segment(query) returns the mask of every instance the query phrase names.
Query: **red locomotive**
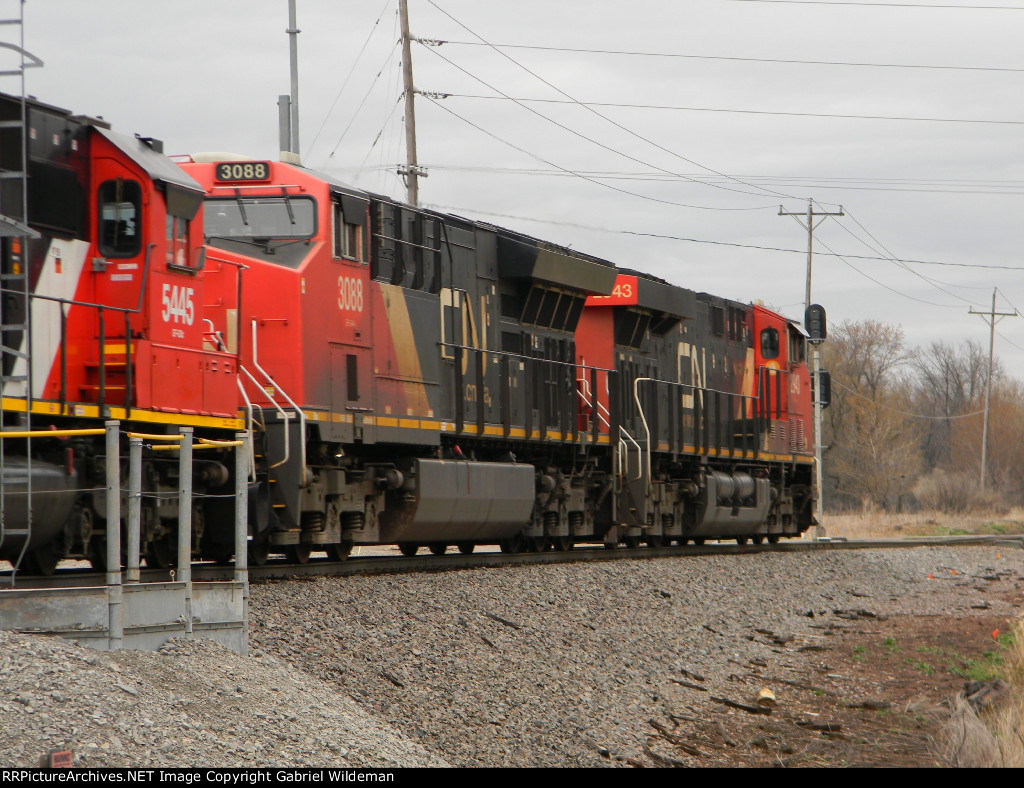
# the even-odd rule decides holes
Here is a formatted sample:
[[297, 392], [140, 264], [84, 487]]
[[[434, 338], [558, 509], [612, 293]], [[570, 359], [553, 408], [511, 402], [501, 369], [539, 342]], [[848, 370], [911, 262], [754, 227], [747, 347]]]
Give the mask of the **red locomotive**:
[[[111, 417], [153, 431], [187, 425], [212, 438], [243, 428], [253, 431], [256, 461], [250, 480], [250, 551], [255, 562], [280, 552], [302, 562], [316, 549], [342, 559], [354, 544], [398, 544], [404, 553], [499, 543], [504, 551], [566, 549], [579, 541], [615, 545], [727, 538], [760, 540], [799, 535], [813, 522], [814, 483], [810, 389], [801, 328], [772, 311], [697, 293], [506, 229], [404, 205], [295, 165], [218, 154], [167, 160], [155, 141], [116, 135], [101, 123], [32, 102], [25, 136], [30, 161], [27, 224], [41, 236], [28, 242], [4, 238], [4, 429], [17, 429], [30, 411], [33, 426], [77, 427]], [[62, 555], [99, 556], [105, 526], [102, 497], [85, 491], [101, 481], [101, 445], [84, 438], [6, 444], [5, 498], [14, 502], [28, 472], [54, 507], [34, 528], [27, 553], [32, 568], [44, 572]], [[234, 545], [222, 494], [235, 484], [223, 459], [210, 452], [196, 467], [197, 488], [195, 555], [228, 560]], [[149, 562], [165, 564], [176, 521], [175, 468], [156, 455], [146, 460], [143, 540]], [[26, 538], [0, 541], [0, 558], [20, 553]], [[7, 527], [16, 532], [24, 507], [7, 508]], [[1, 98], [0, 109], [10, 113], [17, 99]], [[28, 299], [13, 286], [23, 272]]]

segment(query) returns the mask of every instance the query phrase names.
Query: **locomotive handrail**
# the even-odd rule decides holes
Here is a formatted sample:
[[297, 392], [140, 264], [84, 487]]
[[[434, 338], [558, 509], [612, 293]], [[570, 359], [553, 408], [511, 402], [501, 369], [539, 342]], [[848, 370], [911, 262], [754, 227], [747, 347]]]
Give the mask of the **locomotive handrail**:
[[[637, 447], [638, 456], [642, 455], [642, 450], [640, 446], [632, 436], [620, 425], [619, 428], [620, 435], [616, 455], [617, 472], [615, 478], [616, 489], [615, 490], [616, 494], [620, 493], [623, 488], [621, 484], [628, 471], [628, 462], [625, 458], [627, 448], [625, 448], [627, 440]], [[639, 469], [636, 478], [625, 479], [627, 482], [639, 480], [642, 476], [642, 469]]]
[[[305, 414], [286, 392], [271, 377], [266, 371], [261, 368], [258, 362], [257, 343], [257, 319], [252, 319], [252, 362], [255, 369], [263, 375], [267, 382], [272, 384], [275, 388], [297, 413], [301, 430], [301, 435], [299, 448], [300, 462], [300, 478], [304, 478], [306, 473], [306, 418]], [[285, 429], [285, 440], [288, 440], [289, 425], [286, 418]], [[274, 399], [270, 398], [271, 402], [283, 413]], [[278, 465], [283, 464], [283, 460]], [[254, 379], [254, 383], [258, 384]]]
[[759, 404], [764, 403], [763, 411], [766, 418], [771, 418], [772, 403], [771, 394], [767, 387], [766, 380], [770, 375], [776, 378], [775, 419], [781, 419], [782, 407], [782, 388], [781, 381], [784, 376], [788, 376], [792, 374], [790, 370], [773, 368], [767, 365], [762, 365], [757, 369], [758, 387], [756, 398]]
[[[593, 401], [589, 400], [590, 394], [590, 386], [589, 381], [584, 377], [576, 379], [578, 383], [582, 384], [583, 390], [577, 389], [579, 396], [587, 406], [592, 408], [597, 415], [598, 419], [606, 426], [610, 428], [610, 413], [607, 407], [595, 397]], [[607, 418], [602, 414], [607, 414]]]
[[105, 430], [101, 428], [94, 429], [41, 430], [19, 431], [0, 431], [0, 439], [9, 438], [57, 437], [86, 436], [93, 436], [105, 434]]
[[549, 364], [568, 367], [591, 369], [610, 373], [616, 371], [615, 369], [592, 366], [571, 361], [560, 361], [539, 357], [529, 356], [524, 354], [485, 348], [480, 348], [448, 342], [437, 342], [442, 348], [468, 350], [493, 356], [503, 356], [524, 361], [533, 360], [540, 360]]
[[[278, 462], [268, 467], [271, 469], [275, 468], [287, 462], [290, 457], [290, 434], [289, 423], [293, 415], [287, 412], [272, 398], [267, 397], [271, 403], [281, 416], [285, 424], [284, 437], [284, 457]], [[257, 388], [261, 388], [259, 382], [249, 371], [249, 370], [240, 364], [239, 368]], [[242, 386], [240, 380], [238, 385]]]
[[645, 491], [645, 495], [649, 495], [651, 490], [651, 438], [649, 425], [639, 398], [639, 384], [642, 382], [652, 381], [652, 378], [647, 377], [634, 379], [633, 391], [635, 403], [645, 432], [646, 448], [646, 457], [647, 487]]
[[[253, 441], [254, 429], [254, 406], [247, 394], [244, 385], [240, 376], [236, 375], [236, 382], [246, 407], [247, 415], [247, 430], [250, 437], [250, 441]], [[256, 483], [255, 452], [253, 451], [249, 453], [248, 462], [249, 466], [248, 471], [249, 482]], [[240, 363], [238, 369], [242, 369]]]
[[[720, 432], [721, 426], [721, 416], [717, 411], [718, 396], [724, 396], [730, 399], [738, 399], [741, 403], [746, 400], [756, 402], [758, 398], [750, 395], [702, 387], [687, 383], [644, 377], [634, 379], [634, 400], [642, 423], [646, 433], [647, 443], [647, 466], [648, 474], [650, 478], [651, 460], [651, 451], [650, 430], [644, 409], [639, 399], [639, 383], [646, 383], [663, 384], [680, 388], [686, 388], [692, 390], [694, 394], [705, 393], [716, 395], [715, 400], [716, 405], [715, 416], [716, 431]], [[705, 441], [705, 454], [709, 448], [706, 442], [708, 430], [704, 429]], [[746, 407], [742, 407], [743, 421], [747, 420]], [[758, 451], [755, 442], [754, 452]], [[696, 443], [696, 434], [694, 438]]]

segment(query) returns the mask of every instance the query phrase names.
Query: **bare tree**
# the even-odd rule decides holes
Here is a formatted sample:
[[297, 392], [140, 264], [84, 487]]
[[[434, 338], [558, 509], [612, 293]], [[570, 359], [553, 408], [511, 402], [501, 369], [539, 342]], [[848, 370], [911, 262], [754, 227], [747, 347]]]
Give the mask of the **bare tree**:
[[831, 495], [826, 492], [826, 500], [886, 508], [898, 507], [904, 493], [908, 492], [921, 468], [921, 430], [912, 415], [914, 385], [910, 375], [912, 355], [905, 346], [902, 330], [898, 327], [876, 321], [844, 322], [832, 332], [824, 348], [825, 366], [832, 374], [833, 386], [832, 404], [826, 413], [823, 467]]
[[[916, 408], [921, 414], [933, 417], [927, 424], [923, 447], [924, 461], [929, 468], [938, 467], [957, 470], [960, 462], [953, 457], [951, 443], [953, 420], [979, 408], [985, 391], [988, 372], [987, 355], [978, 343], [968, 340], [958, 345], [948, 345], [941, 341], [932, 343], [927, 350], [916, 355], [913, 364], [917, 379], [915, 402]], [[1003, 372], [998, 362], [993, 369], [994, 382], [1001, 379]]]

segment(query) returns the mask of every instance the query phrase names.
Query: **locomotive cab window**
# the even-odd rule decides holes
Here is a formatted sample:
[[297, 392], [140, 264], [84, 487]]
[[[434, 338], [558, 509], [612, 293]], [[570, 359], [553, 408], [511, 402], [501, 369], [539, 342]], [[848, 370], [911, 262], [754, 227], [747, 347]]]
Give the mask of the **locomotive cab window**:
[[762, 357], [767, 360], [778, 358], [780, 349], [779, 340], [779, 333], [777, 329], [773, 328], [766, 328], [761, 331], [760, 340]]
[[344, 213], [340, 204], [336, 204], [334, 211], [334, 257], [360, 261], [364, 261], [363, 229], [361, 225], [345, 221]]
[[120, 179], [103, 182], [98, 190], [99, 244], [100, 253], [109, 258], [125, 258], [137, 256], [142, 248], [140, 231], [141, 213], [141, 187], [136, 181]]
[[298, 267], [310, 250], [310, 244], [303, 243], [317, 234], [317, 205], [314, 199], [306, 196], [278, 195], [238, 195], [231, 197], [206, 198], [203, 205], [203, 223], [207, 243], [212, 246], [263, 259], [267, 262], [288, 267]]
[[192, 264], [189, 252], [189, 219], [168, 214], [166, 224], [166, 242], [167, 246], [166, 257], [166, 262], [169, 267], [191, 268]]
[[805, 342], [804, 338], [798, 331], [791, 329], [789, 333], [789, 361], [794, 364], [805, 362]]

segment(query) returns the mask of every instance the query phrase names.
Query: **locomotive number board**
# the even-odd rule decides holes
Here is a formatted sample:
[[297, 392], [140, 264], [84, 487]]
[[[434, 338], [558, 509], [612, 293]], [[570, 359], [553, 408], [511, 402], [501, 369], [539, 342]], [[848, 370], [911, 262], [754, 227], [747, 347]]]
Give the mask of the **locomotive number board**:
[[266, 161], [255, 161], [253, 162], [231, 162], [217, 163], [215, 171], [216, 181], [253, 181], [268, 180], [270, 176], [270, 164]]

